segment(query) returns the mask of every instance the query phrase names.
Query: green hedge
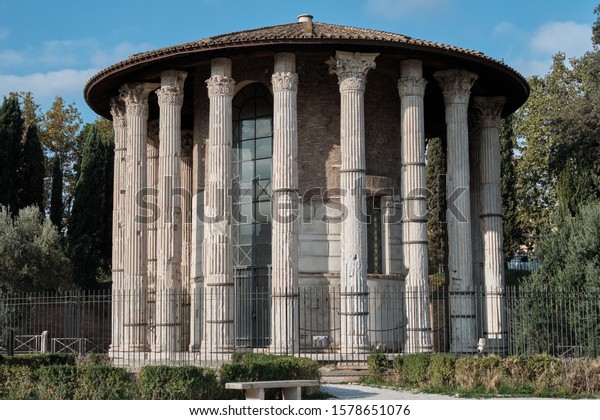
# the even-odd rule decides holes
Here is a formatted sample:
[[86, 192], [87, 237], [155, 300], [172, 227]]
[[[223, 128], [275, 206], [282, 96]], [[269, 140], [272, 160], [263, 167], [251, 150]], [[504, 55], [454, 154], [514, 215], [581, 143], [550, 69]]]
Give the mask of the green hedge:
[[183, 399], [208, 400], [221, 399], [224, 397], [223, 390], [218, 381], [216, 373], [212, 370], [193, 366], [174, 367], [170, 366], [145, 366], [141, 371], [137, 380], [138, 397], [141, 399], [158, 400], [176, 400]]
[[[277, 380], [310, 379], [319, 379], [318, 363], [308, 358], [299, 358], [291, 356], [276, 356], [263, 354], [245, 353], [240, 354], [235, 354], [232, 358], [232, 363], [222, 365], [219, 371], [221, 385], [224, 389], [226, 382], [258, 381]], [[228, 391], [223, 395], [228, 399], [243, 399], [244, 395], [242, 391]], [[265, 390], [265, 398], [270, 399], [277, 399], [281, 398], [281, 390]], [[315, 392], [319, 389], [307, 388], [303, 388], [303, 395], [306, 396]]]
[[133, 375], [124, 368], [102, 365], [88, 365], [79, 367], [79, 372], [76, 391], [73, 399], [94, 400], [113, 400], [136, 399], [137, 395]]
[[70, 400], [75, 399], [81, 369], [76, 366], [66, 365], [56, 365], [54, 366], [42, 366], [37, 371], [38, 394], [37, 398], [44, 400]]
[[75, 365], [77, 358], [75, 354], [59, 353], [49, 353], [47, 354], [36, 354], [28, 355], [8, 356], [0, 357], [0, 365], [9, 366], [27, 366], [36, 369], [42, 366], [63, 365]]
[[[214, 370], [191, 366], [176, 367], [168, 366], [145, 366], [136, 377], [125, 369], [106, 364], [104, 358], [98, 357], [81, 359], [76, 361], [75, 357], [62, 355], [16, 356], [3, 359], [0, 363], [0, 399], [45, 399], [58, 400], [77, 399], [94, 400], [143, 399], [245, 399], [244, 394], [240, 391], [225, 390], [225, 382], [260, 380], [319, 379], [318, 364], [312, 360], [287, 356], [274, 356], [258, 354], [235, 354], [232, 363], [223, 365], [217, 374]], [[267, 398], [279, 398], [275, 390], [268, 390]]]
[[562, 359], [544, 355], [500, 357], [496, 356], [458, 358], [452, 355], [430, 354], [417, 354], [400, 356], [393, 359], [394, 380], [399, 387], [422, 388], [440, 391], [444, 389], [450, 393], [463, 393], [523, 395], [546, 396], [598, 396], [600, 392], [600, 359], [583, 358], [573, 359]]

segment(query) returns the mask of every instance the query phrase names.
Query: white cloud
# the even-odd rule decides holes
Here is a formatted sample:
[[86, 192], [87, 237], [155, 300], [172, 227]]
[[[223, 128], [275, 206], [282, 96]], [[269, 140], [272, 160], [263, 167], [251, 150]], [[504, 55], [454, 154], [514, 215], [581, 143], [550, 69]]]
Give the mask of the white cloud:
[[[122, 42], [110, 48], [102, 48], [99, 42], [94, 39], [81, 39], [79, 40], [52, 40], [44, 42], [40, 46], [30, 47], [17, 51], [12, 49], [0, 50], [0, 68], [10, 73], [21, 74], [31, 71], [42, 72], [58, 71], [66, 68], [81, 69], [92, 67], [103, 68], [122, 60], [133, 54], [153, 49], [148, 43], [137, 44]], [[9, 70], [12, 68], [19, 68], [19, 70]]]
[[508, 35], [510, 36], [517, 32], [520, 32], [516, 26], [512, 23], [510, 22], [502, 21], [494, 27], [493, 34], [495, 36], [503, 36]]
[[426, 13], [439, 9], [443, 9], [451, 3], [451, 0], [368, 0], [365, 5], [365, 9], [370, 15], [393, 20], [394, 19]]
[[549, 72], [552, 64], [552, 57], [559, 52], [564, 52], [567, 58], [579, 57], [592, 49], [591, 36], [591, 26], [570, 21], [562, 22], [549, 22], [542, 25], [530, 32], [525, 31], [511, 23], [503, 21], [496, 25], [492, 33], [494, 39], [502, 41], [503, 57], [508, 65], [514, 68], [525, 76], [544, 75]]
[[115, 63], [123, 60], [133, 54], [147, 51], [151, 49], [150, 45], [145, 43], [139, 44], [135, 44], [124, 42], [118, 44], [109, 50], [96, 50], [92, 55], [90, 60], [92, 65], [98, 67], [106, 67]]
[[591, 50], [592, 45], [591, 40], [592, 31], [589, 25], [575, 23], [571, 21], [565, 22], [551, 22], [544, 25], [537, 29], [530, 42], [531, 51], [535, 54], [548, 54], [552, 55], [560, 51], [565, 53], [567, 57], [578, 57], [582, 55], [587, 51]]
[[25, 54], [12, 50], [5, 50], [0, 52], [0, 67], [5, 67], [18, 65], [23, 64], [27, 60]]
[[36, 73], [19, 76], [13, 75], [0, 74], [0, 97], [8, 95], [9, 92], [17, 91], [30, 91], [38, 103], [42, 104], [51, 103], [56, 96], [60, 96], [69, 101], [81, 98], [83, 89], [85, 84], [99, 69], [73, 70], [72, 68], [44, 73]]
[[38, 62], [51, 68], [57, 68], [72, 67], [83, 64], [81, 61], [87, 56], [89, 56], [89, 52], [98, 49], [97, 42], [91, 39], [83, 39], [79, 40], [52, 40], [44, 42], [41, 48], [41, 52], [37, 58]]

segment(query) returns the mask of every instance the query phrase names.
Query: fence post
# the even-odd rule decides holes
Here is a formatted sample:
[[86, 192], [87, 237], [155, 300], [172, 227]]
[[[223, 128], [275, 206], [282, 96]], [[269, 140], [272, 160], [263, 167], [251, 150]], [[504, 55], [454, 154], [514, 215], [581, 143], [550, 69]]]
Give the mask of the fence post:
[[14, 354], [14, 347], [15, 333], [13, 329], [9, 329], [7, 346], [6, 350], [8, 356], [13, 356]]
[[42, 354], [48, 353], [50, 349], [50, 345], [49, 347], [50, 341], [49, 332], [47, 331], [43, 331], [41, 335], [41, 342], [40, 349]]

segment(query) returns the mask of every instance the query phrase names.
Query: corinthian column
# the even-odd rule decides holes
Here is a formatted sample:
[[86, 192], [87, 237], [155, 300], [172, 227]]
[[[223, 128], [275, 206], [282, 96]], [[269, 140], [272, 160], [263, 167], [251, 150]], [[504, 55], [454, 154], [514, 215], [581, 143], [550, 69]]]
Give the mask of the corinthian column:
[[205, 142], [201, 134], [201, 123], [204, 109], [201, 105], [201, 101], [206, 97], [204, 81], [198, 68], [194, 76], [193, 120], [192, 159], [191, 223], [191, 240], [190, 274], [191, 282], [190, 317], [190, 341], [189, 350], [198, 353], [201, 349], [203, 322], [203, 300], [204, 280], [202, 268], [203, 258], [204, 222], [204, 189], [205, 159]]
[[480, 187], [481, 230], [483, 245], [483, 281], [486, 298], [484, 302], [484, 337], [486, 341], [486, 351], [502, 354], [506, 353], [507, 340], [503, 298], [504, 280], [503, 249], [503, 232], [501, 186], [500, 150], [499, 129], [502, 108], [505, 102], [505, 97], [473, 97], [473, 103], [479, 122], [479, 139]]
[[127, 124], [125, 105], [119, 97], [111, 99], [111, 112], [113, 119], [114, 137], [115, 141], [113, 194], [112, 249], [112, 294], [113, 298], [112, 313], [112, 336], [111, 351], [116, 352], [121, 351], [123, 327], [122, 309], [124, 293], [124, 261], [125, 201], [126, 157]]
[[449, 291], [451, 341], [450, 351], [454, 353], [473, 353], [477, 351], [477, 345], [472, 262], [470, 195], [468, 116], [468, 109], [471, 87], [477, 78], [476, 74], [460, 69], [453, 69], [445, 71], [436, 72], [434, 76], [440, 85], [444, 96], [447, 131], [447, 214], [449, 249], [448, 263], [450, 280]]
[[291, 53], [280, 53], [275, 55], [275, 65], [272, 77], [274, 107], [273, 112], [273, 190], [272, 194], [273, 204], [272, 237], [272, 306], [271, 325], [272, 349], [278, 353], [295, 353], [299, 351], [298, 288], [298, 272], [299, 250], [298, 237], [299, 231], [298, 208], [297, 145], [297, 99], [298, 77], [295, 71], [295, 55]]
[[207, 147], [207, 170], [205, 184], [205, 198], [204, 259], [203, 266], [205, 277], [204, 283], [206, 308], [203, 346], [210, 352], [231, 351], [233, 347], [233, 322], [234, 318], [233, 297], [233, 253], [231, 228], [232, 206], [231, 190], [232, 186], [232, 102], [235, 81], [231, 78], [231, 60], [227, 58], [216, 58], [211, 61], [211, 76], [207, 81], [210, 104], [209, 115], [209, 137]]
[[428, 352], [432, 350], [430, 331], [429, 308], [428, 269], [427, 212], [425, 174], [424, 97], [426, 82], [422, 77], [422, 62], [418, 60], [404, 60], [401, 64], [401, 78], [398, 83], [398, 87], [401, 100], [402, 158], [402, 166], [401, 185], [403, 205], [403, 250], [405, 264], [409, 271], [406, 280], [406, 298], [407, 326], [404, 351], [410, 353]]
[[124, 273], [126, 291], [123, 318], [124, 329], [123, 350], [136, 351], [142, 351], [147, 350], [146, 330], [147, 322], [146, 316], [147, 282], [147, 227], [149, 220], [141, 210], [142, 196], [147, 186], [147, 140], [148, 94], [155, 87], [148, 84], [128, 84], [121, 87], [120, 94], [126, 106], [127, 131], [127, 182], [125, 196], [125, 205], [126, 223]]
[[189, 347], [191, 336], [191, 294], [192, 290], [191, 279], [191, 255], [192, 233], [192, 178], [193, 164], [192, 159], [193, 137], [193, 131], [182, 131], [181, 150], [181, 204], [182, 226], [181, 271], [182, 293], [182, 337], [189, 337], [189, 339], [182, 343], [183, 350]]
[[149, 220], [147, 228], [147, 249], [148, 269], [147, 300], [148, 340], [152, 351], [156, 351], [156, 295], [157, 273], [157, 227], [159, 215], [157, 197], [159, 158], [159, 120], [152, 120], [148, 124], [147, 163], [147, 176], [148, 194], [145, 201], [151, 206], [154, 212], [153, 217]]
[[160, 213], [157, 230], [157, 257], [156, 344], [158, 351], [172, 352], [182, 350], [181, 335], [181, 261], [182, 239], [181, 206], [181, 195], [180, 191], [181, 181], [180, 167], [181, 163], [181, 109], [183, 102], [183, 86], [187, 73], [171, 70], [161, 72], [161, 86], [156, 92], [160, 108], [159, 131], [159, 166], [158, 189], [158, 206]]
[[376, 53], [353, 53], [337, 51], [335, 59], [329, 60], [331, 74], [337, 74], [341, 98], [340, 133], [341, 155], [340, 180], [343, 213], [341, 232], [341, 275], [340, 280], [341, 292], [341, 354], [369, 351], [368, 328], [367, 247], [365, 184], [366, 174], [364, 115], [364, 95], [367, 71], [375, 67]]

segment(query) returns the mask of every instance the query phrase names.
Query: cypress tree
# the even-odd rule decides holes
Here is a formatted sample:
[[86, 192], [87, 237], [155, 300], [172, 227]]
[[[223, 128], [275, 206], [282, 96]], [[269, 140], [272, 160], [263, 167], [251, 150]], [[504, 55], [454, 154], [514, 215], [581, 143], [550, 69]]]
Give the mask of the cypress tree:
[[20, 175], [19, 202], [21, 208], [33, 205], [40, 209], [41, 214], [44, 214], [44, 177], [45, 173], [43, 152], [36, 125], [30, 125], [27, 129], [22, 149], [22, 159]]
[[427, 164], [426, 169], [426, 185], [429, 193], [427, 201], [428, 207], [428, 247], [430, 266], [438, 271], [446, 271], [445, 267], [447, 263], [447, 237], [446, 214], [446, 156], [443, 141], [439, 138], [433, 138], [428, 140], [426, 155]]
[[110, 215], [112, 210], [112, 188], [107, 179], [112, 177], [112, 173], [106, 173], [112, 166], [106, 162], [110, 155], [110, 147], [102, 138], [97, 128], [93, 126], [89, 129], [84, 129], [86, 136], [77, 184], [75, 189], [73, 207], [69, 224], [68, 236], [74, 270], [75, 281], [81, 286], [88, 289], [95, 286], [99, 274], [107, 274], [110, 266], [111, 251], [110, 251], [112, 219]]
[[60, 159], [57, 155], [53, 160], [52, 181], [50, 204], [50, 221], [56, 226], [59, 233], [62, 232], [63, 224], [63, 177]]
[[12, 95], [8, 98], [4, 98], [3, 104], [0, 109], [0, 204], [8, 206], [12, 215], [17, 215], [19, 208], [18, 194], [19, 184], [19, 178], [21, 142], [23, 131], [23, 120], [17, 96]]

